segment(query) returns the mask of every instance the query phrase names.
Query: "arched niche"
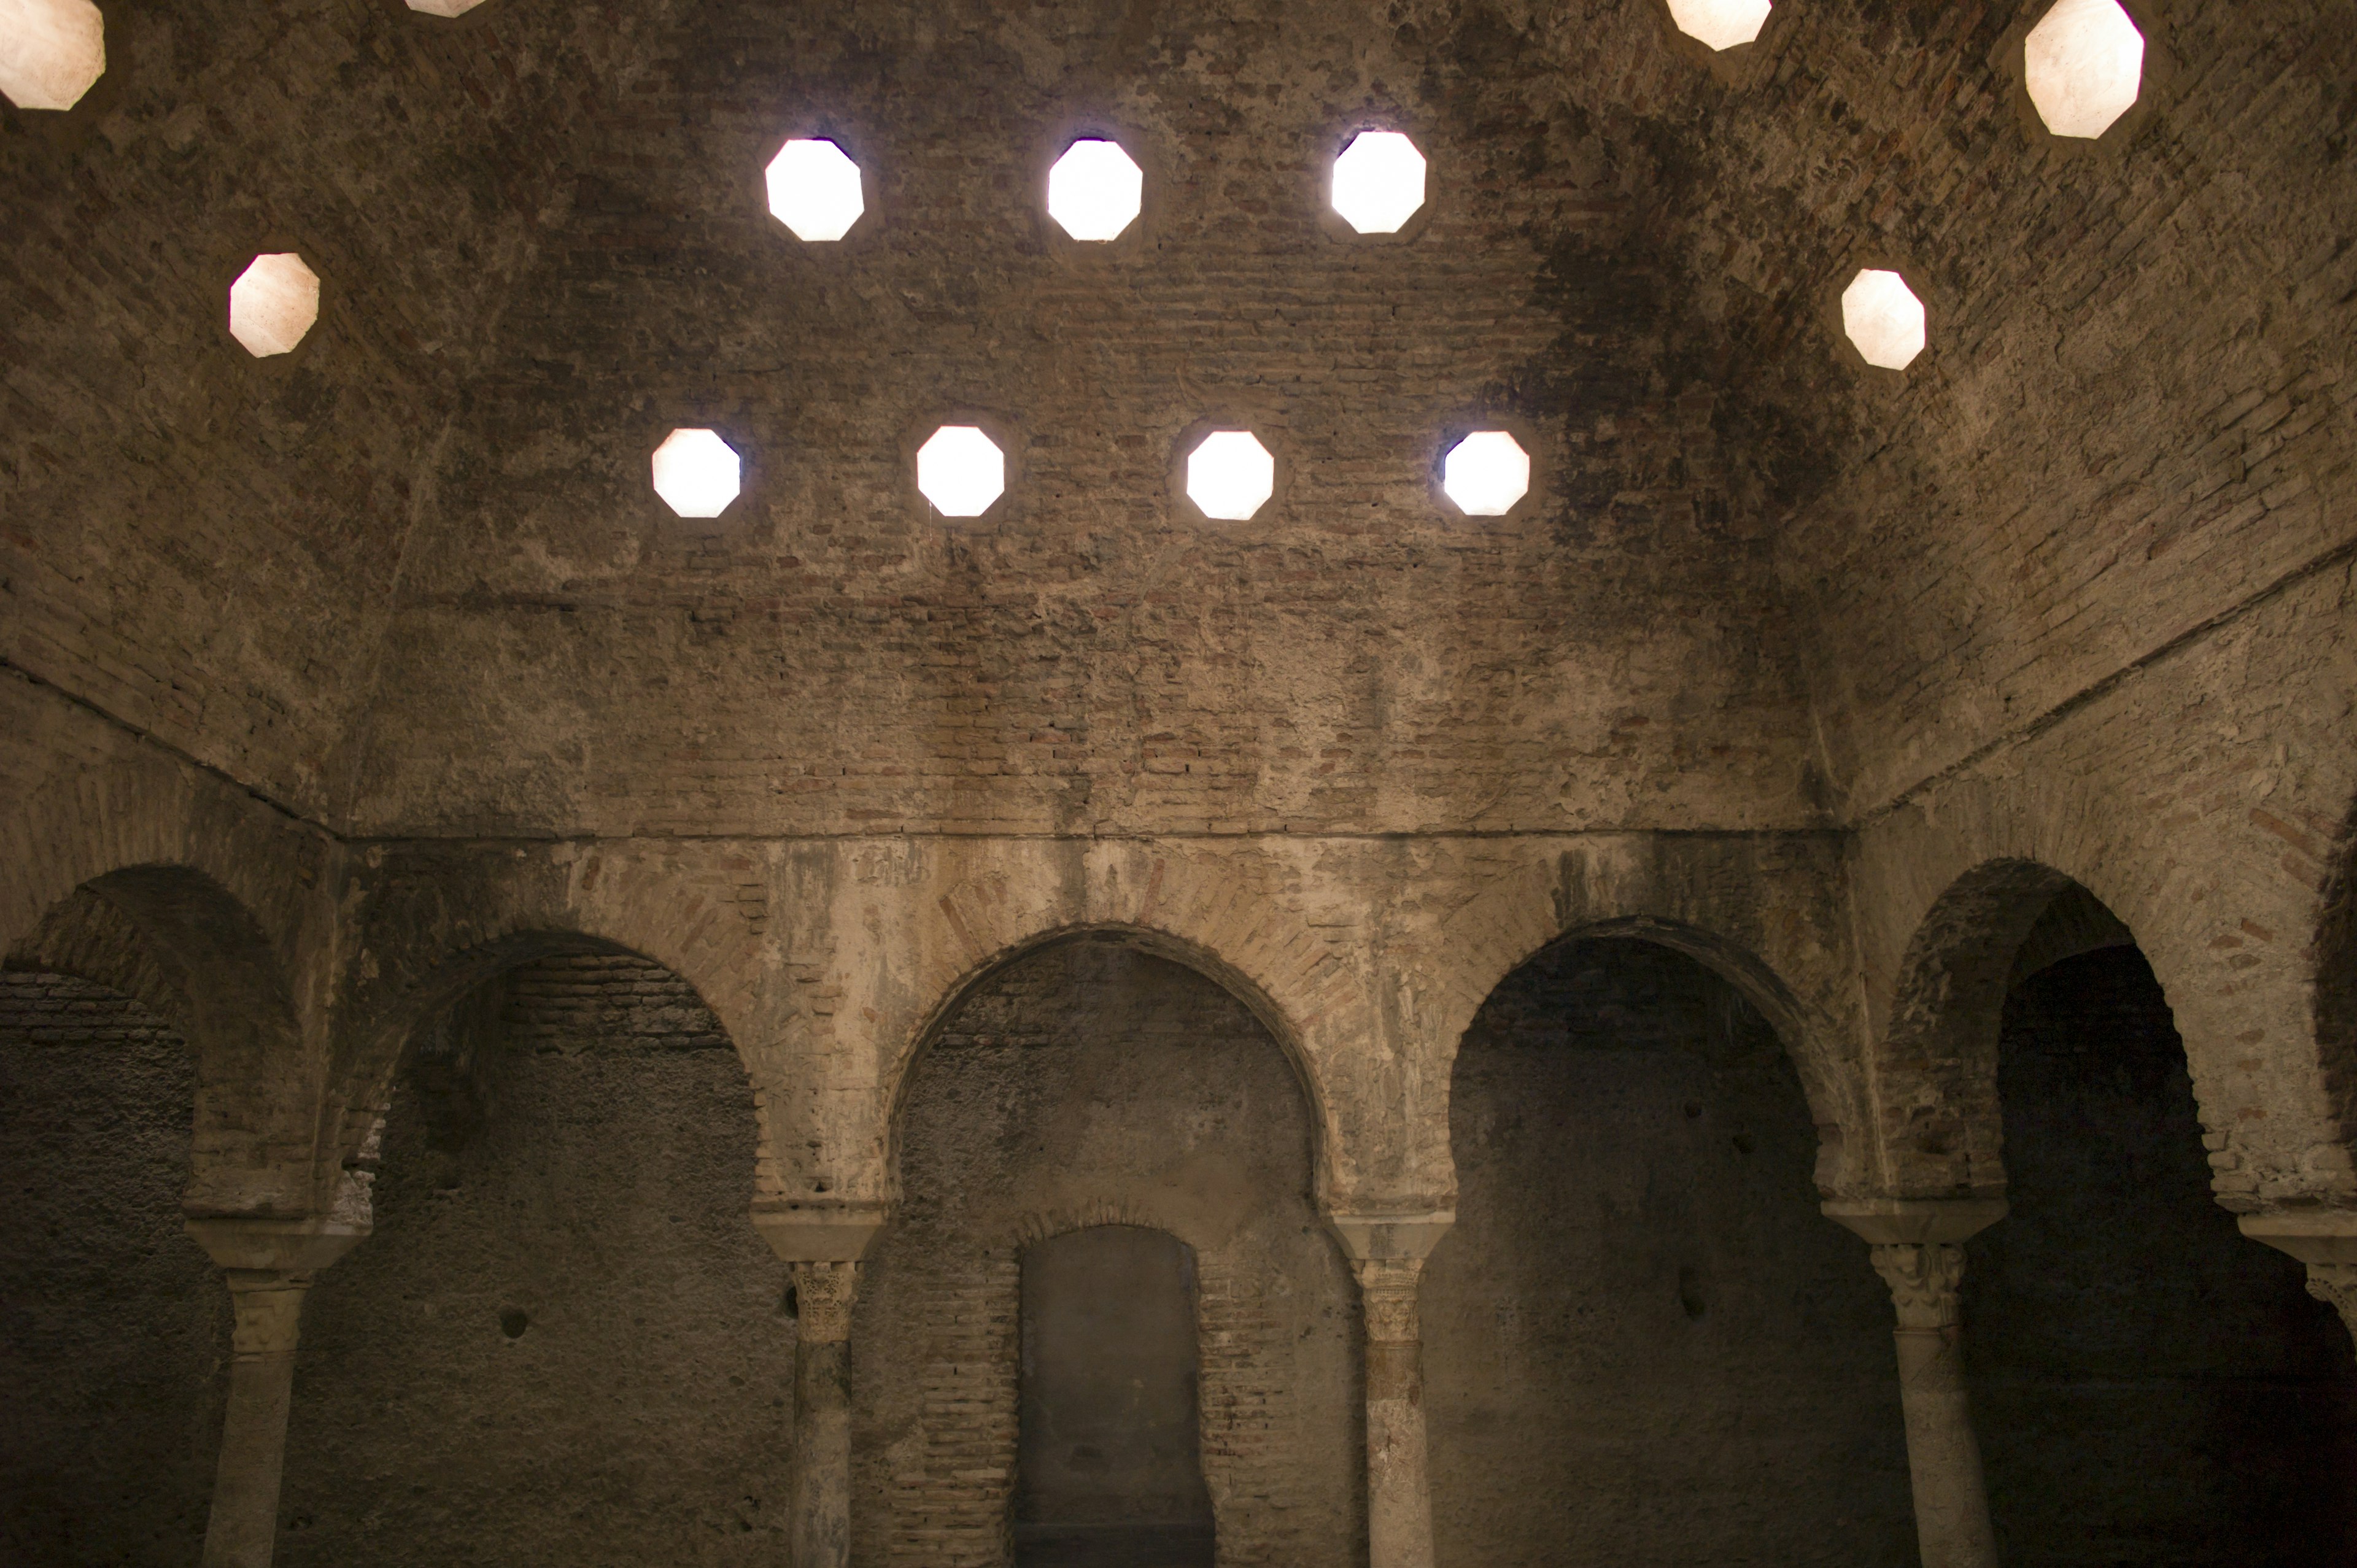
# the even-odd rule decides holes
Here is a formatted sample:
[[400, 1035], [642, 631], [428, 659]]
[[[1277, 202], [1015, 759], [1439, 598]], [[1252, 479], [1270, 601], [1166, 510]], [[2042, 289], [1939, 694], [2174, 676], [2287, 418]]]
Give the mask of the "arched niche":
[[1889, 1360], [1888, 1302], [1851, 1240], [1819, 1214], [1819, 1129], [1788, 1038], [1757, 1000], [1760, 967], [1690, 934], [1674, 946], [1650, 928], [1621, 924], [1560, 938], [1504, 977], [1475, 1015], [1457, 1050], [1450, 1095], [1451, 1145], [1458, 1176], [1457, 1219], [1425, 1269], [1423, 1319], [1436, 1534], [1441, 1561], [1672, 1563], [1730, 1560], [1899, 1562], [1911, 1551], [1906, 1457]]
[[2185, 1050], [2169, 1000], [2130, 928], [2083, 886], [2039, 867], [1993, 870], [1970, 893], [1991, 924], [1954, 931], [1965, 957], [1948, 1002], [1971, 1022], [1950, 1036], [1997, 1125], [1974, 1129], [1969, 1146], [2000, 1153], [2009, 1215], [1967, 1242], [1963, 1299], [1967, 1365], [1993, 1520], [2006, 1559], [2083, 1568], [2125, 1561], [2330, 1563], [2357, 1556], [2357, 1510], [2342, 1480], [2357, 1462], [2357, 1367], [2335, 1315], [2308, 1295], [2298, 1262], [2244, 1239], [2212, 1194], [2208, 1148]]
[[417, 1022], [382, 1098], [382, 1126], [364, 1153], [374, 1173], [375, 1232], [312, 1288], [287, 1453], [280, 1564], [345, 1563], [393, 1551], [401, 1562], [597, 1560], [672, 1556], [681, 1538], [717, 1530], [782, 1561], [791, 1450], [793, 1325], [776, 1260], [748, 1222], [759, 1140], [755, 1102], [735, 1043], [693, 983], [641, 952], [580, 933], [534, 930], [462, 954], [429, 982], [442, 1004]]
[[1010, 1560], [1018, 1463], [1022, 1255], [1034, 1242], [1092, 1226], [1131, 1226], [1166, 1233], [1192, 1251], [1197, 1268], [1202, 1463], [1222, 1556], [1344, 1567], [1364, 1532], [1354, 1285], [1313, 1198], [1314, 1116], [1295, 1067], [1254, 1008], [1218, 981], [1116, 930], [1071, 934], [1032, 946], [969, 983], [938, 1019], [908, 1076], [899, 1112], [899, 1207], [866, 1257], [853, 1335], [855, 1558], [888, 1561], [899, 1542], [920, 1540], [942, 1559]]

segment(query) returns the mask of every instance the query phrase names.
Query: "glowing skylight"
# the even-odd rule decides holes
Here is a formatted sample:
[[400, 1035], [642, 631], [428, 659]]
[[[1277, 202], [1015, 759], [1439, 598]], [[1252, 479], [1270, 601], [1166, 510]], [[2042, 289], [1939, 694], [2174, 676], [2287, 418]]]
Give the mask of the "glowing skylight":
[[1868, 365], [1903, 371], [1923, 349], [1927, 341], [1925, 308], [1898, 273], [1870, 269], [1860, 272], [1841, 296], [1845, 330]]
[[2145, 50], [2144, 38], [2116, 0], [2059, 0], [2027, 37], [2026, 72], [2028, 91], [2043, 122], [2057, 136], [2097, 138], [2137, 101]]
[[1053, 166], [1049, 174], [1047, 206], [1051, 216], [1075, 241], [1109, 242], [1120, 236], [1138, 216], [1142, 208], [1143, 172], [1119, 144], [1102, 139], [1075, 141]]
[[0, 0], [0, 91], [20, 110], [63, 110], [71, 108], [99, 79], [105, 68], [102, 16], [91, 0]]
[[442, 17], [455, 17], [467, 13], [484, 0], [404, 0], [410, 9]]
[[1680, 29], [1717, 51], [1755, 41], [1772, 9], [1771, 0], [1667, 0], [1674, 22]]
[[675, 428], [651, 456], [652, 489], [682, 518], [705, 519], [718, 517], [740, 493], [741, 468], [738, 455], [714, 430], [700, 428]]
[[770, 209], [796, 237], [806, 242], [832, 242], [843, 239], [865, 212], [859, 168], [834, 142], [820, 139], [790, 139], [768, 166], [766, 174]]
[[1187, 460], [1186, 493], [1207, 518], [1222, 521], [1248, 521], [1273, 496], [1275, 474], [1273, 456], [1250, 432], [1231, 430], [1211, 433], [1196, 446]]
[[1531, 474], [1530, 456], [1511, 434], [1503, 431], [1484, 431], [1469, 434], [1448, 453], [1443, 463], [1443, 489], [1468, 516], [1501, 516], [1506, 514], [1529, 492]]
[[257, 358], [285, 354], [296, 347], [317, 319], [320, 281], [296, 252], [258, 254], [231, 287], [229, 306], [230, 330], [238, 342]]
[[945, 425], [938, 429], [917, 452], [918, 489], [944, 517], [963, 519], [982, 516], [1003, 495], [1006, 487], [1004, 453], [982, 429], [969, 425]]
[[1335, 211], [1359, 233], [1395, 233], [1426, 202], [1426, 160], [1407, 135], [1394, 132], [1370, 131], [1359, 134], [1337, 158], [1332, 170], [1331, 203]]

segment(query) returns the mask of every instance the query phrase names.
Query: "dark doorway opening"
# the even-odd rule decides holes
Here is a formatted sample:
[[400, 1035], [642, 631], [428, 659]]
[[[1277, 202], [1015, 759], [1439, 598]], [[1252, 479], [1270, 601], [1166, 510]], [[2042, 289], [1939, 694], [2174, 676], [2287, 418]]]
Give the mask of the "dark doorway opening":
[[2244, 1239], [2213, 1199], [2191, 1082], [2168, 1002], [2141, 952], [2117, 942], [2018, 977], [2004, 1007], [1998, 1070], [2011, 1216], [1973, 1240], [1964, 1283], [1968, 1365], [1995, 1523], [2008, 1568], [2290, 1568], [2357, 1561], [2357, 1526], [2345, 1479], [2357, 1461], [2357, 1376], [2347, 1335], [2330, 1309], [2308, 1295], [2298, 1262]]
[[1194, 1260], [1190, 1250], [1165, 1232], [1131, 1226], [1101, 1226], [1058, 1236], [1028, 1248], [1022, 1264], [1018, 1484], [1016, 1503], [1016, 1560], [1020, 1568], [1210, 1568], [1214, 1560], [1214, 1520], [1200, 1462]]

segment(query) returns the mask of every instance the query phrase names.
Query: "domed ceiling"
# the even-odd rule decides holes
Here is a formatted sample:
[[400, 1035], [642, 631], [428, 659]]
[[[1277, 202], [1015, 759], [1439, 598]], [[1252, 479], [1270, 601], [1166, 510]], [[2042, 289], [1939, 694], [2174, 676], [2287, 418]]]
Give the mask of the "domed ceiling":
[[[105, 74], [71, 111], [6, 111], [8, 414], [0, 440], [7, 662], [305, 814], [355, 834], [1322, 832], [1824, 827], [1856, 820], [2340, 552], [2350, 531], [2322, 500], [2346, 456], [2352, 35], [2320, 6], [2128, 5], [2146, 48], [2134, 105], [2094, 139], [2053, 135], [2022, 82], [2039, 5], [1776, 4], [1755, 42], [1713, 52], [1653, 0], [1499, 5], [482, 4], [451, 18], [375, 0], [254, 5], [107, 4]], [[1333, 156], [1364, 129], [1402, 132], [1426, 157], [1427, 199], [1395, 234], [1353, 232], [1326, 204]], [[859, 164], [867, 206], [842, 241], [802, 241], [769, 212], [762, 171], [789, 137], [830, 139]], [[1142, 214], [1110, 243], [1076, 242], [1045, 210], [1049, 168], [1077, 137], [1119, 142], [1142, 170]], [[255, 359], [228, 332], [228, 288], [258, 253], [296, 252], [320, 278], [318, 321], [290, 352]], [[915, 489], [916, 448], [944, 423], [988, 430], [1006, 453], [1006, 495], [974, 520], [943, 518]], [[1183, 500], [1182, 458], [1206, 431], [1234, 428], [1272, 454], [1271, 499], [1243, 521], [1212, 521]], [[1901, 371], [1871, 366], [1843, 334], [1842, 293], [1863, 269], [1897, 274], [1924, 306], [1926, 348]], [[676, 428], [714, 430], [741, 459], [741, 493], [708, 520], [678, 517], [650, 484], [650, 456]], [[1441, 488], [1445, 450], [1473, 429], [1510, 432], [1533, 458], [1532, 494], [1501, 517], [1467, 517]]]

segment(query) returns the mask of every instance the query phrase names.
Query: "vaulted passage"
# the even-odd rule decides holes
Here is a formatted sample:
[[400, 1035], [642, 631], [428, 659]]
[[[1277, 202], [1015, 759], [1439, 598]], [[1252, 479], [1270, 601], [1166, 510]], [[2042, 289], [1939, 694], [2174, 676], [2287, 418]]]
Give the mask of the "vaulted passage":
[[1035, 1242], [1023, 1255], [1018, 1469], [1015, 1533], [1017, 1568], [1209, 1568], [1214, 1558], [1214, 1524], [1200, 1461], [1196, 1282], [1192, 1251], [1168, 1234], [1131, 1226], [1098, 1226]]
[[990, 974], [943, 1023], [916, 1070], [898, 1130], [904, 1195], [899, 1218], [870, 1251], [854, 1337], [855, 1560], [866, 1563], [1204, 1563], [1213, 1527], [1220, 1562], [1344, 1568], [1361, 1540], [1356, 1322], [1350, 1275], [1310, 1197], [1308, 1112], [1295, 1073], [1265, 1027], [1221, 985], [1179, 964], [1104, 940], [1049, 946]]
[[1810, 1176], [1818, 1139], [1793, 1068], [1770, 1026], [1729, 984], [1691, 958], [1649, 942], [1618, 940], [1560, 942], [1507, 978], [1477, 1016], [1457, 1061], [1449, 1124], [1461, 1184], [1457, 1225], [1434, 1252], [1424, 1288], [1437, 1546], [1442, 1564], [1645, 1564], [1671, 1568], [1710, 1562], [1911, 1565], [1916, 1556], [1885, 1298], [1851, 1242], [1819, 1215]]
[[1969, 1369], [1987, 1472], [1989, 1504], [2009, 1568], [2095, 1568], [2118, 1563], [2255, 1568], [2357, 1562], [2357, 1375], [2349, 1336], [2330, 1308], [2308, 1295], [2298, 1262], [2246, 1241], [2214, 1201], [2182, 1046], [2152, 970], [2134, 945], [2115, 945], [2065, 959], [2016, 982], [2006, 1004], [1998, 1058], [2011, 1215], [1968, 1243], [1964, 1297]]

